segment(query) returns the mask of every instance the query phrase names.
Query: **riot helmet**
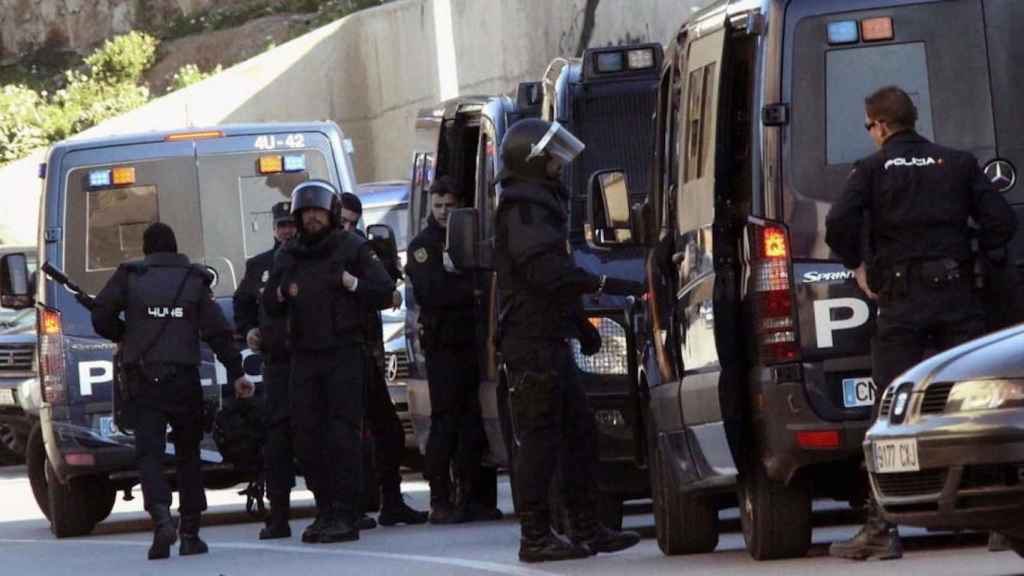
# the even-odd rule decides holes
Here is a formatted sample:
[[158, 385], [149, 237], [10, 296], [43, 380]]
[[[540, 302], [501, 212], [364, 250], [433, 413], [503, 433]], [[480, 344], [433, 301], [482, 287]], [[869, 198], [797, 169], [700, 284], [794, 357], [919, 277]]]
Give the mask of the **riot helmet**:
[[549, 160], [554, 159], [560, 162], [563, 166], [571, 162], [585, 149], [585, 145], [570, 132], [557, 122], [551, 122], [533, 118], [519, 121], [510, 127], [501, 144], [501, 156], [505, 171], [511, 175], [533, 179], [545, 179], [550, 178], [547, 167]]
[[341, 205], [338, 194], [332, 184], [323, 180], [316, 179], [305, 181], [294, 188], [292, 195], [291, 213], [299, 230], [300, 234], [304, 232], [301, 211], [316, 208], [322, 209], [328, 212], [330, 219], [330, 228], [337, 228], [339, 224]]

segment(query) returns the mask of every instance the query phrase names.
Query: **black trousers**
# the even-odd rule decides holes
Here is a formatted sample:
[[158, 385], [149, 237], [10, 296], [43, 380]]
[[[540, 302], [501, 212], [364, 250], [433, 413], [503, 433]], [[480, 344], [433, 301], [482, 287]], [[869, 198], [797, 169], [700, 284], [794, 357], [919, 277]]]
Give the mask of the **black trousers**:
[[363, 470], [361, 437], [366, 379], [365, 353], [361, 345], [336, 349], [294, 352], [292, 356], [291, 417], [295, 451], [301, 462], [308, 484], [313, 491], [318, 507], [322, 512], [335, 505], [340, 515], [351, 520], [356, 516]]
[[295, 485], [294, 455], [290, 413], [291, 408], [289, 391], [291, 370], [290, 359], [267, 356], [264, 360], [263, 369], [263, 382], [266, 393], [266, 403], [268, 418], [267, 437], [264, 454], [268, 493], [271, 499], [288, 498], [291, 490]]
[[911, 272], [904, 285], [890, 293], [884, 291], [879, 300], [876, 335], [872, 343], [873, 375], [879, 392], [876, 396], [876, 412], [885, 388], [903, 372], [924, 359], [928, 351], [941, 351], [955, 346], [985, 333], [985, 320], [982, 308], [967, 275], [947, 285], [932, 287]]
[[404, 448], [404, 432], [396, 410], [389, 394], [384, 374], [374, 358], [370, 357], [368, 361], [367, 405], [367, 421], [374, 440], [375, 469], [378, 482], [382, 492], [388, 498], [399, 494], [401, 481], [400, 466]]
[[570, 349], [564, 340], [542, 341], [517, 340], [506, 337], [502, 343], [502, 352], [510, 377], [510, 408], [514, 428], [519, 445], [515, 466], [520, 505], [527, 514], [550, 516], [548, 493], [557, 466], [562, 495], [570, 512], [577, 512], [594, 505], [590, 480], [597, 461], [597, 440], [594, 416], [582, 385], [573, 376]]
[[471, 490], [478, 484], [481, 461], [486, 442], [481, 416], [479, 396], [479, 368], [473, 348], [448, 348], [439, 346], [428, 351], [426, 359], [429, 391], [431, 403], [431, 426], [427, 444], [424, 464], [426, 477], [431, 483], [431, 501], [436, 502], [450, 499], [450, 471], [454, 465], [455, 477], [463, 487]]
[[155, 505], [171, 506], [172, 494], [164, 473], [164, 465], [168, 423], [171, 427], [174, 446], [177, 487], [180, 497], [179, 511], [183, 514], [199, 514], [208, 507], [202, 481], [199, 445], [202, 439], [202, 390], [197, 367], [179, 367], [165, 370], [139, 386], [137, 404], [137, 423], [135, 431], [135, 449], [137, 466], [141, 479], [145, 507], [148, 511]]

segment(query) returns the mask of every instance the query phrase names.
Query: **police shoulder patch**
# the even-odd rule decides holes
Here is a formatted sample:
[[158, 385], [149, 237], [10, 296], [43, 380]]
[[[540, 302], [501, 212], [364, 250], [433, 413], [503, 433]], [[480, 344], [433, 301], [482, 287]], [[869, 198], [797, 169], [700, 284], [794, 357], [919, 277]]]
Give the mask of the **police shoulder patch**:
[[415, 251], [413, 255], [415, 260], [420, 264], [425, 263], [428, 259], [428, 253], [426, 248], [421, 247]]

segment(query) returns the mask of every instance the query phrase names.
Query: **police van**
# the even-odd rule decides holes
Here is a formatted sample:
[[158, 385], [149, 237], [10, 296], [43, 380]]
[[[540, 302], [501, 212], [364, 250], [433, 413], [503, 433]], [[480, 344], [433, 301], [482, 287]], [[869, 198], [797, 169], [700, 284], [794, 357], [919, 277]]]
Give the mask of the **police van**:
[[[636, 318], [642, 329], [641, 394], [647, 397], [648, 428], [657, 540], [666, 555], [710, 551], [718, 544], [718, 509], [738, 502], [747, 549], [757, 559], [803, 556], [811, 543], [811, 501], [818, 496], [857, 502], [865, 497], [860, 447], [878, 391], [871, 381], [870, 345], [874, 308], [824, 242], [824, 216], [841, 193], [852, 162], [875, 151], [864, 129], [864, 97], [885, 84], [899, 84], [909, 92], [920, 110], [919, 133], [940, 143], [973, 152], [1020, 216], [1024, 194], [1016, 185], [1016, 171], [1024, 162], [1018, 92], [1024, 5], [1012, 0], [734, 0], [717, 2], [692, 16], [667, 50], [660, 82], [652, 192], [648, 204], [631, 212], [627, 203], [628, 175], [612, 171], [598, 176], [591, 191], [608, 210], [591, 224], [604, 237], [628, 233], [648, 247], [646, 307]], [[1021, 237], [1012, 244], [1011, 264], [1022, 265]]]
[[[545, 74], [542, 119], [561, 123], [587, 146], [585, 151], [563, 171], [563, 182], [569, 191], [569, 244], [575, 264], [593, 274], [643, 282], [644, 249], [625, 237], [621, 243], [611, 235], [598, 243], [587, 225], [587, 209], [594, 206], [588, 195], [590, 175], [605, 169], [618, 168], [628, 175], [634, 195], [629, 202], [643, 202], [650, 184], [650, 152], [654, 144], [654, 116], [663, 52], [661, 44], [639, 44], [589, 49], [579, 59], [555, 61]], [[570, 340], [576, 372], [595, 414], [600, 459], [594, 478], [599, 494], [600, 517], [614, 526], [621, 526], [623, 500], [649, 497], [650, 485], [646, 467], [645, 430], [639, 396], [636, 392], [636, 344], [626, 316], [626, 298], [618, 296], [583, 297], [584, 312], [603, 337], [600, 351], [591, 357], [582, 354], [577, 339]]]
[[[214, 295], [229, 319], [233, 318], [231, 298], [241, 279], [247, 259], [273, 246], [271, 205], [288, 198], [295, 185], [309, 178], [324, 178], [344, 191], [355, 191], [355, 174], [350, 157], [351, 145], [335, 123], [227, 125], [198, 130], [148, 133], [91, 140], [70, 140], [54, 145], [40, 171], [43, 182], [39, 227], [38, 260], [60, 268], [88, 294], [97, 294], [121, 262], [142, 258], [142, 232], [153, 222], [161, 221], [175, 229], [180, 251], [215, 271]], [[43, 401], [38, 425], [32, 430], [26, 455], [33, 494], [58, 538], [87, 534], [111, 512], [117, 491], [125, 490], [126, 499], [139, 479], [135, 469], [134, 438], [115, 427], [112, 415], [113, 344], [95, 335], [88, 311], [60, 285], [40, 274], [34, 298], [38, 319], [38, 373]], [[216, 407], [234, 397], [225, 370], [204, 345], [200, 370], [205, 398]], [[207, 486], [226, 487], [247, 479], [223, 461], [209, 435], [200, 446]], [[16, 261], [7, 256], [3, 262], [5, 290], [25, 286]], [[243, 354], [246, 373], [258, 383], [261, 358], [247, 350]]]

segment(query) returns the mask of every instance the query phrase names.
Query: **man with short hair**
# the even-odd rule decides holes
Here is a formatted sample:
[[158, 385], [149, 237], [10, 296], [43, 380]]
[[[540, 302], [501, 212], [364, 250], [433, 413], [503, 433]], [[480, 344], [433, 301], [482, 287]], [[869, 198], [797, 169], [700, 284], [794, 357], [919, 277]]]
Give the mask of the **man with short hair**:
[[[918, 110], [907, 93], [894, 85], [877, 90], [865, 99], [865, 128], [880, 151], [855, 163], [841, 198], [832, 207], [826, 219], [826, 242], [854, 274], [864, 293], [878, 303], [876, 335], [872, 343], [873, 379], [879, 391], [885, 390], [895, 377], [923, 359], [928, 349], [948, 349], [982, 334], [986, 330], [982, 309], [973, 290], [971, 239], [976, 238], [982, 251], [996, 250], [1006, 245], [1016, 231], [1017, 219], [1006, 201], [985, 177], [973, 155], [932, 143], [915, 131]], [[851, 540], [834, 543], [830, 548], [831, 555], [853, 559], [892, 559], [902, 557], [902, 545], [895, 526], [884, 521], [873, 495], [869, 493], [867, 523]], [[875, 416], [882, 395], [876, 394]], [[971, 219], [979, 228], [971, 230]]]
[[294, 459], [289, 413], [290, 357], [286, 343], [287, 327], [283, 318], [271, 318], [259, 305], [276, 254], [281, 246], [293, 238], [296, 232], [296, 226], [291, 214], [291, 202], [283, 201], [272, 206], [274, 247], [248, 260], [243, 278], [233, 297], [236, 329], [245, 336], [249, 349], [262, 354], [262, 370], [268, 416], [266, 445], [263, 452], [267, 474], [267, 491], [272, 511], [259, 535], [260, 540], [290, 537], [290, 492], [295, 482], [293, 465]]

